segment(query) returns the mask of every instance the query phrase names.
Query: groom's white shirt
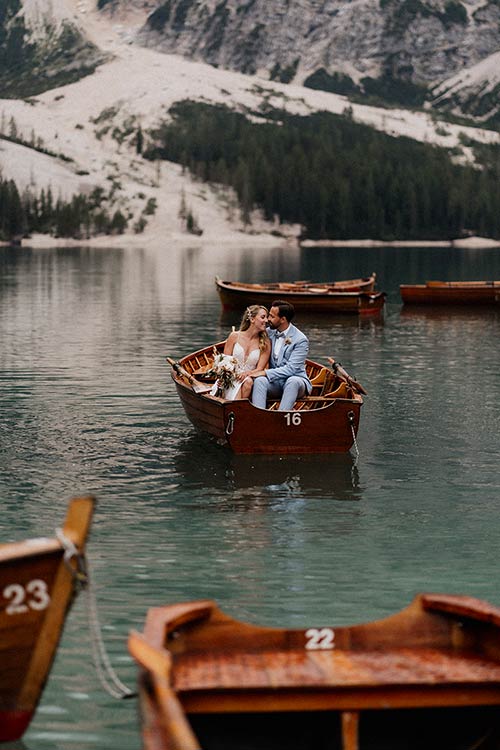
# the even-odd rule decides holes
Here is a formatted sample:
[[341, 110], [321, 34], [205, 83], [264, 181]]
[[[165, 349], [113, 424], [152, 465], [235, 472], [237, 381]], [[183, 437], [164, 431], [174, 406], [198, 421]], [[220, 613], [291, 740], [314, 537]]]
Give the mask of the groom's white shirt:
[[[297, 376], [302, 378], [305, 382], [307, 391], [310, 393], [312, 387], [305, 369], [305, 360], [308, 354], [309, 348], [309, 342], [306, 336], [292, 324], [290, 324], [283, 337], [276, 338], [277, 330], [271, 330], [269, 333], [272, 345], [272, 351], [269, 366], [266, 372], [267, 379], [271, 382], [280, 382], [284, 385], [285, 381], [292, 376]], [[282, 342], [278, 351], [276, 347], [278, 342]]]
[[278, 331], [275, 331], [273, 351], [275, 359], [277, 360], [279, 359], [279, 355], [284, 345], [286, 337], [287, 337], [290, 330], [290, 324], [287, 329], [283, 332], [279, 332], [281, 335], [277, 338]]

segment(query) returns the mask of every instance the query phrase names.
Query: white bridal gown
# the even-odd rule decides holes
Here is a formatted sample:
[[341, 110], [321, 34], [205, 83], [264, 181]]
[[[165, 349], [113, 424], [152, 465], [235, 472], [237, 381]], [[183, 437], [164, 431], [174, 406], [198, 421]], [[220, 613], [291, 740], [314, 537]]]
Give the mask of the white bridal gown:
[[[261, 352], [259, 348], [254, 349], [250, 351], [246, 360], [244, 350], [238, 341], [234, 344], [232, 355], [237, 360], [240, 372], [248, 372], [255, 369], [260, 357]], [[227, 400], [234, 400], [239, 397], [239, 392], [243, 383], [239, 381], [223, 393], [223, 398]], [[214, 395], [216, 391], [216, 386], [214, 386], [212, 395]]]

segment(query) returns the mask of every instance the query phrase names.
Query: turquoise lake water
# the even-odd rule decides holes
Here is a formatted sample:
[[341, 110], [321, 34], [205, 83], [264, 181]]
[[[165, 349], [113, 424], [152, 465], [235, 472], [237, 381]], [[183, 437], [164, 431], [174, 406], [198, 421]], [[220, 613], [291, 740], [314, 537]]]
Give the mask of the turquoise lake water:
[[[400, 304], [399, 284], [436, 279], [500, 279], [500, 251], [418, 248], [334, 249], [166, 248], [162, 251], [70, 249], [39, 250], [0, 248], [0, 540], [7, 541], [49, 534], [62, 522], [68, 497], [91, 492], [99, 499], [88, 549], [93, 590], [97, 599], [103, 635], [113, 664], [123, 681], [134, 687], [135, 668], [125, 649], [128, 630], [141, 627], [147, 607], [196, 598], [213, 598], [232, 616], [261, 624], [286, 626], [339, 625], [379, 618], [403, 608], [418, 591], [460, 592], [500, 604], [499, 552], [500, 548], [500, 310], [409, 310]], [[178, 357], [225, 337], [240, 315], [222, 315], [213, 277], [247, 281], [310, 279], [317, 281], [367, 275], [374, 270], [388, 296], [385, 313], [374, 318], [297, 316], [296, 323], [309, 335], [313, 360], [334, 356], [367, 390], [358, 438], [359, 455], [292, 457], [236, 457], [193, 431], [178, 401], [164, 357]], [[5, 747], [32, 750], [140, 749], [136, 700], [116, 701], [103, 692], [91, 662], [85, 593], [75, 602], [38, 712], [22, 742]]]

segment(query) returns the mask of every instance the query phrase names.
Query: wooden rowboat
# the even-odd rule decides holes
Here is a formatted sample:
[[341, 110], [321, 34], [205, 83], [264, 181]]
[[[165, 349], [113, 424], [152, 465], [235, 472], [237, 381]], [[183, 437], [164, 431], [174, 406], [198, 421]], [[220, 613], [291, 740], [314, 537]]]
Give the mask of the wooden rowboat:
[[94, 506], [94, 499], [90, 497], [74, 498], [70, 503], [64, 525], [54, 538], [42, 538], [0, 545], [0, 742], [11, 741], [20, 738], [28, 726], [37, 706], [51, 667], [67, 613], [77, 590], [85, 580], [84, 549]]
[[[227, 445], [237, 454], [274, 454], [348, 452], [353, 445], [358, 429], [364, 389], [348, 376], [335, 375], [334, 371], [308, 359], [305, 367], [313, 384], [313, 394], [297, 401], [292, 412], [283, 412], [275, 410], [279, 402], [269, 402], [269, 409], [256, 408], [248, 399], [230, 401], [208, 394], [212, 384], [203, 382], [204, 374], [210, 367], [213, 361], [213, 347], [209, 346], [174, 362], [171, 374], [187, 417], [196, 428], [213, 436], [220, 444]], [[218, 351], [222, 351], [225, 342], [216, 345]]]
[[402, 750], [464, 750], [468, 748], [498, 748], [500, 739], [500, 608], [470, 597], [421, 594], [404, 610], [384, 620], [346, 627], [315, 627], [299, 630], [259, 627], [235, 620], [221, 612], [212, 601], [197, 601], [149, 609], [143, 633], [131, 632], [128, 649], [139, 665], [139, 686], [144, 750], [249, 750], [289, 750], [327, 748], [335, 750]]
[[448, 305], [495, 305], [500, 306], [500, 281], [428, 281], [424, 284], [410, 285], [400, 285], [400, 293], [404, 304]]
[[278, 298], [291, 302], [296, 310], [303, 310], [314, 313], [340, 313], [367, 314], [380, 312], [385, 302], [385, 292], [374, 292], [376, 274], [369, 277], [345, 281], [316, 283], [308, 282], [282, 282], [262, 284], [226, 281], [216, 278], [216, 286], [223, 309], [232, 309], [243, 310], [247, 305], [260, 304], [268, 307]]

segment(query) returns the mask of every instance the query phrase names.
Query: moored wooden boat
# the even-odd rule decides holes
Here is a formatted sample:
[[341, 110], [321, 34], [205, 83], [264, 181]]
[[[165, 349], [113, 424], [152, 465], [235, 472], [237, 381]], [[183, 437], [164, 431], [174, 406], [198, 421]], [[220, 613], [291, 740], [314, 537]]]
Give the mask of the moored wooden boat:
[[85, 579], [84, 549], [94, 506], [94, 499], [89, 497], [71, 499], [63, 527], [54, 538], [42, 538], [0, 545], [0, 742], [17, 740], [24, 733], [34, 713], [49, 673], [69, 608], [76, 592]]
[[263, 284], [226, 281], [216, 277], [216, 286], [223, 309], [243, 309], [248, 305], [259, 304], [269, 307], [273, 301], [279, 298], [291, 302], [296, 310], [303, 310], [314, 313], [341, 313], [364, 314], [380, 312], [385, 302], [385, 292], [374, 292], [376, 275], [372, 273], [371, 277], [334, 282], [313, 283], [309, 282], [280, 282]]
[[261, 627], [234, 620], [220, 611], [212, 601], [190, 602], [149, 609], [143, 633], [131, 632], [128, 649], [139, 665], [139, 682], [144, 750], [215, 750], [282, 749], [385, 750], [464, 750], [468, 748], [499, 748], [500, 732], [500, 608], [470, 597], [420, 593], [404, 610], [383, 620], [346, 627], [311, 627], [303, 631]]
[[[221, 443], [229, 446], [236, 453], [273, 454], [348, 452], [352, 446], [358, 430], [361, 407], [363, 403], [359, 385], [349, 377], [345, 378], [311, 360], [307, 360], [306, 366], [313, 385], [313, 395], [297, 400], [293, 412], [276, 411], [277, 402], [271, 402], [268, 409], [258, 409], [247, 399], [228, 401], [209, 394], [210, 384], [204, 385], [202, 379], [213, 361], [213, 347], [209, 346], [183, 358], [172, 368], [172, 377], [187, 417], [196, 428], [211, 435]], [[224, 343], [218, 343], [217, 348], [222, 351]]]
[[403, 303], [408, 304], [447, 305], [500, 305], [500, 281], [428, 281], [424, 284], [406, 285], [400, 285], [400, 292]]

